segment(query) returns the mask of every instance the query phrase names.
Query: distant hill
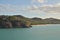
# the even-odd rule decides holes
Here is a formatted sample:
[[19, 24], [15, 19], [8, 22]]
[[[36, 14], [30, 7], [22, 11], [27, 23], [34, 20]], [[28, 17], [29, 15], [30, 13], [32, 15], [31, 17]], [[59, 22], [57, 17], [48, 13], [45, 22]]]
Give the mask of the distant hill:
[[31, 20], [33, 25], [34, 24], [60, 24], [60, 19], [50, 18], [43, 19], [41, 18], [32, 18]]
[[42, 18], [39, 18], [35, 17], [30, 19], [31, 21], [35, 21], [33, 20], [37, 21], [42, 20]]

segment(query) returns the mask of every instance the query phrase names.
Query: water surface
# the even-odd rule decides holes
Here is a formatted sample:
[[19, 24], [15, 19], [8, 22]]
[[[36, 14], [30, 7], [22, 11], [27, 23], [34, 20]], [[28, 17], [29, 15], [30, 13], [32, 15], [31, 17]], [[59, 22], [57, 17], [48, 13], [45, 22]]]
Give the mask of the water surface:
[[60, 24], [50, 24], [48, 25], [36, 25], [31, 28], [19, 28], [7, 29], [0, 29], [0, 40], [60, 40]]

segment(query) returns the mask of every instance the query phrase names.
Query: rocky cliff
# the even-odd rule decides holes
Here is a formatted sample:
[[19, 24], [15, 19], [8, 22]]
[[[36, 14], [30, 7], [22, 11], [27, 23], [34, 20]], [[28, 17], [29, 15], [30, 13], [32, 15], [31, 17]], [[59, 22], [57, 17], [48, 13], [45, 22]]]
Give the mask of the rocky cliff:
[[[21, 20], [21, 18], [14, 16], [0, 16], [0, 28], [27, 28], [31, 27], [31, 23], [26, 22], [28, 21]], [[26, 25], [26, 23], [27, 23], [27, 24]], [[27, 27], [27, 25], [28, 25], [28, 26]]]

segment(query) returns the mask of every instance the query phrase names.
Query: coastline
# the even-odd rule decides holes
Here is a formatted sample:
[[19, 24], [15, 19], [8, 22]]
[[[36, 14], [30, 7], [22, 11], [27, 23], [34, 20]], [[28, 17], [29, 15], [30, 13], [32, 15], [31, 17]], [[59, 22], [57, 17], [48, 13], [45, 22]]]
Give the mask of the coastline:
[[[51, 24], [36, 24], [36, 25], [32, 25], [32, 26], [36, 26], [36, 25], [51, 25]], [[53, 24], [52, 24], [53, 25]], [[56, 24], [55, 24], [56, 25]]]
[[37, 25], [33, 25], [31, 26], [42, 25], [48, 25], [46, 24], [35, 24]]

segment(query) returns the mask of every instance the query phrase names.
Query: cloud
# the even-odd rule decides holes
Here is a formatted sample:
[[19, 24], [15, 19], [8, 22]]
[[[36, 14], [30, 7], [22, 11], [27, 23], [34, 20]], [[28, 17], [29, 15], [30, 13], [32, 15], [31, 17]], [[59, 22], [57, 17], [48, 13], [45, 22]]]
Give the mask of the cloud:
[[[56, 13], [60, 13], [60, 3], [57, 3], [53, 5], [53, 4], [44, 4], [45, 2], [48, 2], [48, 0], [34, 0], [32, 2], [33, 5], [30, 7], [30, 9], [27, 9], [30, 10], [30, 13], [31, 11], [35, 11], [35, 13], [41, 13], [41, 12], [44, 12], [44, 13], [55, 13], [56, 14]], [[38, 5], [34, 4], [37, 3]], [[41, 3], [41, 4], [38, 3]], [[42, 5], [41, 5], [42, 4]]]
[[0, 4], [0, 13], [8, 13], [6, 12], [14, 13], [18, 13], [22, 12], [25, 8], [25, 7], [17, 5], [13, 5], [7, 4]]
[[22, 6], [16, 5], [4, 4], [0, 4], [0, 11], [1, 15], [3, 13], [56, 13], [54, 14], [60, 13], [60, 3], [58, 3], [54, 5], [49, 4], [47, 5], [45, 4], [41, 6], [34, 5], [30, 6], [32, 5], [28, 6]]
[[35, 11], [37, 13], [42, 13], [40, 12], [49, 13], [60, 13], [60, 3], [58, 3], [54, 5], [51, 4], [39, 6], [35, 5], [32, 6], [28, 9], [31, 13], [31, 11]]
[[47, 2], [47, 0], [32, 0], [32, 3], [42, 3]]
[[47, 5], [42, 7], [42, 11], [49, 13], [60, 13], [60, 5], [58, 3], [55, 5]]
[[37, 0], [38, 2], [43, 3], [46, 1], [44, 0]]

